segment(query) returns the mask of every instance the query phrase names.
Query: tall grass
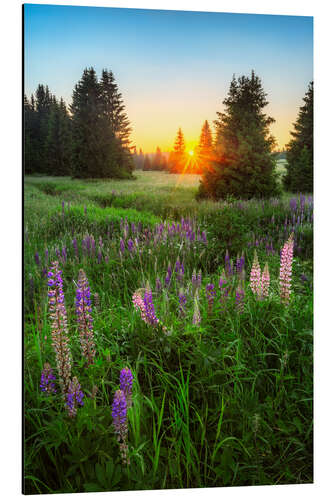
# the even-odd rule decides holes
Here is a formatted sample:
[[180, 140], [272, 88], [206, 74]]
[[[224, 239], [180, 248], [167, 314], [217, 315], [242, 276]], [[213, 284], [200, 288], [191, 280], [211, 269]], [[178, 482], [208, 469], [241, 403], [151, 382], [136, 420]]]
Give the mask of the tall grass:
[[[152, 187], [157, 178], [152, 174], [139, 173], [139, 180], [92, 183], [58, 179], [28, 178], [25, 192], [25, 493], [76, 492], [246, 485], [303, 483], [312, 482], [312, 200], [300, 198], [290, 204], [289, 198], [259, 202], [197, 203], [194, 198], [194, 179], [186, 178], [189, 186], [178, 187], [176, 177], [159, 174], [160, 184]], [[55, 369], [47, 301], [47, 269], [57, 259], [62, 270], [74, 375], [78, 376], [85, 397], [75, 419], [68, 418], [59, 389], [56, 395], [46, 395], [39, 388], [42, 367], [46, 361]], [[95, 363], [87, 367], [82, 359], [74, 303], [78, 273], [81, 268], [86, 272], [92, 295], [99, 294], [92, 308], [96, 349]], [[120, 370], [126, 366], [133, 372], [133, 405], [128, 411], [130, 466], [122, 465], [117, 441], [112, 426], [111, 407], [113, 395], [118, 387]], [[296, 236], [290, 305], [281, 304], [278, 282], [281, 246], [292, 230]], [[237, 272], [227, 278], [229, 293], [224, 301], [219, 282], [225, 263], [225, 251], [227, 247], [234, 266], [238, 252], [245, 255], [245, 295], [243, 313], [235, 307], [235, 292], [239, 279]], [[268, 262], [271, 278], [269, 297], [259, 301], [250, 290], [249, 278], [255, 249], [261, 266]], [[160, 321], [157, 328], [145, 323], [133, 306], [132, 296], [135, 291], [146, 287], [148, 282], [151, 288], [156, 314]], [[200, 324], [192, 324], [195, 301], [192, 276], [194, 270], [202, 272], [202, 284], [197, 295], [201, 318]], [[217, 294], [211, 307], [208, 302], [205, 288], [213, 283]], [[195, 239], [191, 240], [187, 229], [182, 233], [172, 229], [173, 222], [195, 231]], [[184, 312], [179, 309], [179, 290], [184, 292], [187, 299]], [[184, 277], [176, 274], [176, 261], [184, 264]], [[170, 284], [164, 284], [169, 265], [172, 271]], [[133, 251], [128, 246], [129, 239], [136, 241]], [[104, 202], [109, 196], [122, 201]], [[202, 230], [206, 233], [207, 243], [201, 238]], [[155, 278], [160, 278], [162, 289], [157, 286]], [[156, 236], [162, 222], [161, 237]], [[120, 239], [126, 243], [121, 252]]]

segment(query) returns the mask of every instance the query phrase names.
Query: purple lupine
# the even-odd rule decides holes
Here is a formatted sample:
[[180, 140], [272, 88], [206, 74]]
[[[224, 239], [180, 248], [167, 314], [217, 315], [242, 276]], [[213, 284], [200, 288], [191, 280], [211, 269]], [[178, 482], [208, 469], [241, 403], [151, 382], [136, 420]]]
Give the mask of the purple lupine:
[[123, 391], [119, 389], [115, 393], [112, 405], [112, 413], [113, 425], [116, 436], [119, 443], [120, 451], [122, 460], [125, 465], [129, 463], [128, 449], [127, 440], [128, 429], [127, 422], [127, 408], [126, 397]]
[[165, 280], [165, 286], [167, 286], [168, 287], [170, 283], [172, 274], [172, 269], [170, 264], [169, 263], [167, 270], [167, 272]]
[[69, 343], [67, 321], [67, 315], [64, 300], [62, 273], [58, 266], [58, 261], [52, 263], [52, 265], [48, 274], [48, 285], [49, 289], [48, 293], [49, 301], [49, 307], [51, 322], [52, 345], [56, 355], [57, 371], [58, 369], [59, 380], [63, 395], [66, 394], [70, 382], [71, 370], [71, 355], [69, 347]]
[[40, 266], [40, 259], [39, 254], [37, 251], [34, 256], [35, 260], [37, 266]]
[[133, 375], [130, 369], [126, 367], [121, 370], [120, 375], [120, 390], [122, 390], [125, 395], [127, 406], [129, 409], [132, 405], [132, 391], [133, 379]]
[[230, 287], [226, 286], [227, 285], [227, 281], [225, 273], [225, 271], [222, 271], [222, 274], [220, 279], [219, 280], [219, 287], [221, 290], [221, 304], [223, 304], [229, 293]]
[[207, 232], [203, 231], [202, 230], [201, 239], [204, 244], [207, 244], [207, 240], [206, 233]]
[[92, 364], [94, 362], [95, 350], [93, 327], [93, 320], [91, 314], [92, 310], [91, 306], [90, 289], [87, 277], [84, 271], [80, 268], [78, 279], [78, 287], [76, 291], [76, 310], [82, 355], [87, 360], [88, 364]]
[[98, 252], [97, 258], [98, 262], [98, 264], [101, 264], [102, 258], [102, 254], [100, 249]]
[[209, 314], [211, 313], [214, 302], [214, 298], [216, 297], [216, 293], [215, 289], [214, 284], [211, 283], [206, 286], [206, 295], [208, 303], [208, 310]]
[[77, 413], [77, 409], [78, 405], [82, 406], [84, 405], [83, 401], [84, 395], [82, 391], [77, 377], [73, 377], [73, 378], [70, 382], [66, 398], [66, 402], [68, 414], [71, 418], [75, 417]]
[[57, 257], [60, 261], [61, 257], [60, 250], [57, 248], [56, 247], [55, 252]]
[[187, 301], [186, 297], [182, 288], [179, 292], [179, 311], [181, 315], [185, 315], [185, 308]]
[[244, 288], [241, 282], [240, 281], [236, 289], [235, 298], [235, 302], [236, 310], [240, 313], [242, 313], [244, 309], [244, 297], [245, 295]]
[[51, 367], [49, 363], [45, 363], [42, 371], [41, 376], [40, 387], [42, 391], [48, 393], [48, 394], [52, 394], [56, 393], [55, 383], [53, 382], [57, 379], [56, 378]]
[[91, 253], [93, 257], [95, 255], [95, 251], [96, 247], [95, 244], [95, 240], [93, 236], [91, 236]]
[[236, 271], [238, 275], [241, 274], [244, 268], [245, 262], [245, 258], [243, 254], [242, 253], [241, 257], [236, 259]]
[[125, 250], [125, 244], [123, 239], [121, 237], [120, 239], [120, 250], [121, 254], [123, 254]]
[[129, 239], [127, 243], [128, 245], [128, 249], [131, 254], [134, 248], [134, 244], [132, 239]]
[[155, 314], [155, 310], [152, 297], [152, 293], [150, 289], [146, 287], [143, 300], [145, 309], [145, 313], [148, 323], [152, 325], [156, 325], [160, 322], [159, 321]]

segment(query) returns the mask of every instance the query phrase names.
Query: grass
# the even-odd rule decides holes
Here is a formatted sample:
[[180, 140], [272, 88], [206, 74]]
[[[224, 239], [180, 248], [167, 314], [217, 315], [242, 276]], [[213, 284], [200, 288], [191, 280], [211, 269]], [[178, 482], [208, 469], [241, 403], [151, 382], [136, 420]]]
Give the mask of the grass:
[[[195, 201], [198, 176], [174, 176], [161, 173], [138, 172], [136, 181], [83, 182], [62, 178], [28, 177], [25, 186], [25, 491], [29, 494], [245, 485], [312, 483], [312, 200], [297, 197], [294, 210], [287, 194], [277, 200], [219, 203]], [[45, 362], [50, 363], [56, 373], [55, 355], [51, 343], [51, 327], [48, 310], [46, 269], [57, 259], [63, 272], [65, 300], [67, 310], [73, 375], [77, 376], [84, 393], [84, 405], [73, 420], [68, 417], [57, 385], [57, 394], [48, 396], [39, 389], [41, 370]], [[85, 270], [94, 297], [92, 310], [96, 351], [95, 363], [87, 368], [81, 354], [74, 304], [78, 271]], [[111, 408], [114, 392], [119, 386], [119, 372], [127, 365], [134, 375], [132, 407], [128, 413], [130, 467], [122, 465], [118, 444], [112, 426]], [[290, 306], [282, 305], [279, 295], [279, 251], [292, 230], [296, 233]], [[219, 280], [224, 269], [226, 248], [234, 262], [243, 251], [245, 259], [244, 310], [240, 313], [235, 304], [235, 291], [240, 277], [235, 273], [227, 279], [228, 297], [223, 301], [224, 290], [219, 287]], [[257, 300], [250, 289], [249, 278], [255, 248], [262, 266], [268, 261], [271, 277], [270, 294], [266, 300]], [[151, 287], [159, 326], [147, 325], [133, 307], [131, 294], [148, 283]], [[192, 324], [195, 301], [191, 274], [201, 269], [202, 283], [198, 295], [201, 323]], [[212, 306], [208, 303], [205, 287], [212, 282], [217, 293]], [[181, 289], [186, 296], [185, 312], [180, 312], [178, 296]], [[88, 250], [81, 244], [89, 236], [96, 248]], [[175, 271], [176, 261], [184, 263], [184, 277]], [[173, 270], [169, 287], [164, 283], [169, 264]], [[128, 239], [133, 239], [135, 251], [128, 250]], [[124, 253], [120, 251], [120, 238], [126, 243]], [[184, 232], [177, 232], [177, 224], [184, 224]], [[159, 238], [157, 231], [162, 222], [164, 227]], [[189, 238], [189, 231], [196, 232], [194, 241]], [[156, 278], [162, 281], [162, 291], [157, 285]]]

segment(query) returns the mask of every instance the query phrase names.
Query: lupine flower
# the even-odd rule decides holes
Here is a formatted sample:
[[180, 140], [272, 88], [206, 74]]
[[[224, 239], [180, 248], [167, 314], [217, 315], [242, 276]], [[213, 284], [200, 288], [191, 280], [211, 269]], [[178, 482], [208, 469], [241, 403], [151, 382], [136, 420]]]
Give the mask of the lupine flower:
[[112, 413], [113, 425], [116, 436], [119, 443], [120, 451], [122, 460], [125, 465], [129, 463], [128, 449], [127, 440], [128, 429], [127, 424], [127, 409], [126, 396], [122, 390], [117, 390], [115, 393], [112, 406]]
[[289, 304], [290, 294], [292, 271], [293, 252], [294, 242], [293, 237], [293, 233], [292, 233], [286, 243], [285, 243], [281, 252], [280, 265], [280, 293], [281, 301], [287, 305]]
[[250, 275], [250, 285], [251, 289], [254, 294], [255, 295], [260, 298], [261, 296], [261, 272], [260, 265], [258, 259], [257, 253], [258, 252], [254, 251], [254, 258], [252, 267]]
[[261, 287], [262, 297], [268, 297], [269, 288], [270, 282], [270, 276], [269, 271], [268, 264], [266, 261], [265, 265], [261, 278]]
[[144, 294], [144, 300], [145, 312], [148, 323], [152, 325], [156, 325], [160, 322], [159, 321], [155, 314], [155, 310], [152, 298], [152, 294], [151, 290], [147, 287]]
[[51, 322], [52, 345], [56, 355], [57, 371], [58, 369], [59, 380], [63, 395], [66, 394], [70, 382], [71, 370], [71, 356], [69, 346], [67, 323], [67, 315], [64, 300], [63, 287], [63, 283], [61, 275], [61, 271], [58, 266], [58, 262], [53, 262], [49, 272], [48, 273], [48, 285], [49, 289], [48, 293], [49, 301], [49, 307]]
[[241, 282], [240, 281], [236, 289], [235, 299], [235, 303], [237, 311], [240, 313], [242, 313], [244, 309], [244, 297], [245, 295], [244, 288]]
[[77, 413], [77, 409], [78, 405], [83, 406], [83, 399], [84, 395], [82, 391], [77, 377], [73, 377], [73, 378], [70, 382], [68, 389], [66, 400], [67, 410], [68, 410], [68, 414], [71, 418], [75, 417]]
[[62, 258], [63, 262], [66, 262], [67, 258], [67, 254], [66, 247], [63, 247], [62, 250]]
[[130, 369], [126, 367], [121, 370], [120, 375], [120, 389], [125, 395], [127, 406], [129, 409], [132, 405], [132, 393], [133, 375]]
[[199, 301], [198, 294], [197, 292], [194, 298], [194, 310], [193, 319], [192, 321], [193, 325], [200, 325], [201, 319], [200, 311], [199, 306]]
[[120, 242], [120, 250], [123, 255], [125, 248], [125, 246], [124, 241], [121, 237]]
[[55, 382], [56, 378], [51, 367], [49, 363], [45, 363], [41, 374], [41, 378], [40, 387], [42, 391], [47, 393], [49, 394], [56, 393], [55, 385], [54, 380]]
[[203, 243], [206, 244], [207, 244], [207, 239], [205, 231], [203, 231], [201, 237]]
[[230, 287], [227, 287], [227, 281], [226, 276], [224, 271], [222, 271], [222, 273], [221, 277], [219, 281], [219, 287], [221, 290], [221, 303], [224, 302], [225, 298], [229, 297], [228, 296]]
[[98, 263], [99, 264], [101, 264], [102, 258], [102, 254], [100, 250], [99, 249], [97, 257]]
[[170, 264], [169, 263], [166, 276], [165, 281], [165, 286], [167, 286], [168, 287], [170, 283], [172, 274], [172, 269]]
[[127, 243], [128, 243], [128, 248], [129, 252], [132, 252], [134, 247], [134, 244], [132, 239], [129, 239]]
[[236, 271], [239, 275], [241, 273], [244, 268], [245, 262], [245, 258], [243, 254], [242, 253], [241, 257], [236, 259]]
[[141, 317], [141, 318], [144, 322], [148, 323], [148, 321], [146, 317], [145, 309], [145, 305], [142, 297], [139, 291], [135, 291], [132, 297], [132, 301], [134, 306], [137, 311], [140, 311]]
[[95, 347], [93, 329], [93, 322], [91, 314], [91, 308], [90, 289], [88, 281], [84, 271], [82, 269], [79, 271], [78, 282], [78, 287], [76, 291], [76, 310], [80, 340], [82, 354], [89, 364], [93, 364], [95, 353]]
[[179, 310], [181, 315], [185, 315], [185, 308], [187, 300], [183, 290], [182, 288], [179, 292]]
[[206, 287], [206, 293], [208, 304], [208, 310], [210, 314], [213, 306], [214, 300], [214, 299], [216, 295], [216, 292], [214, 288], [214, 284], [208, 284]]
[[39, 254], [40, 253], [36, 252], [34, 257], [35, 259], [36, 265], [39, 266], [40, 266], [40, 261]]

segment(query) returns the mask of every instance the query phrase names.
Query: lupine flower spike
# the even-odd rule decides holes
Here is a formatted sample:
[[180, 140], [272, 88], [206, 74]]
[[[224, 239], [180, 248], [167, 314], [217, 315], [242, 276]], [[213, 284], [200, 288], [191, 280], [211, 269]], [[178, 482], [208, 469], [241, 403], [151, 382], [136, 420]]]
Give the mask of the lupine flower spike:
[[57, 367], [61, 389], [64, 396], [67, 392], [69, 386], [71, 373], [71, 356], [70, 352], [67, 325], [67, 315], [65, 307], [63, 289], [63, 284], [60, 269], [59, 271], [58, 262], [53, 262], [53, 263], [48, 274], [48, 285], [49, 289], [48, 293], [49, 301], [49, 307], [51, 322], [52, 345], [55, 350]]
[[56, 393], [55, 385], [54, 380], [55, 382], [56, 378], [51, 367], [49, 363], [45, 363], [43, 369], [41, 376], [41, 378], [40, 387], [42, 391], [47, 393], [48, 394]]
[[77, 378], [78, 377], [73, 377], [70, 383], [68, 388], [66, 405], [67, 405], [68, 415], [73, 418], [77, 415], [77, 409], [78, 405], [83, 406], [83, 399], [84, 395], [82, 391], [81, 392], [81, 387]]
[[129, 462], [127, 439], [128, 430], [127, 423], [127, 409], [126, 396], [122, 390], [117, 390], [114, 397], [112, 407], [112, 411], [113, 425], [116, 436], [119, 443], [120, 451], [123, 463], [129, 465], [130, 461]]
[[126, 367], [121, 370], [120, 375], [120, 388], [123, 392], [125, 395], [127, 405], [127, 409], [131, 407], [132, 405], [132, 391], [133, 379], [133, 375], [130, 369]]
[[261, 271], [256, 250], [254, 252], [254, 258], [252, 267], [250, 275], [250, 286], [253, 293], [259, 298], [261, 297]]
[[198, 294], [197, 292], [194, 298], [194, 310], [193, 319], [192, 321], [193, 325], [198, 325], [199, 327], [201, 320], [201, 318], [199, 306], [199, 301]]
[[244, 297], [245, 295], [243, 283], [240, 280], [239, 283], [236, 289], [235, 301], [236, 309], [239, 313], [242, 313], [244, 309]]
[[280, 267], [280, 294], [281, 300], [284, 304], [288, 305], [290, 297], [290, 293], [292, 273], [293, 250], [294, 244], [293, 233], [292, 233], [286, 243], [285, 243], [281, 252]]
[[261, 279], [261, 283], [262, 297], [268, 297], [270, 281], [270, 276], [269, 271], [268, 264], [266, 261], [265, 266], [262, 275]]
[[95, 352], [95, 347], [93, 331], [93, 322], [91, 314], [92, 308], [91, 309], [90, 289], [88, 281], [84, 271], [82, 269], [79, 271], [78, 282], [78, 287], [76, 293], [76, 310], [80, 340], [82, 354], [89, 364], [93, 364], [96, 351]]

